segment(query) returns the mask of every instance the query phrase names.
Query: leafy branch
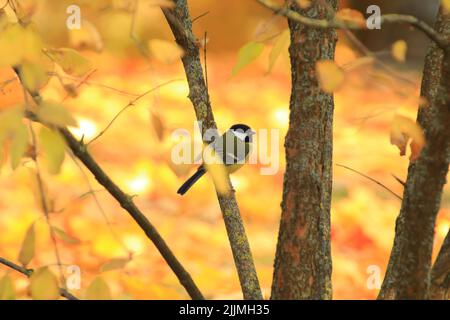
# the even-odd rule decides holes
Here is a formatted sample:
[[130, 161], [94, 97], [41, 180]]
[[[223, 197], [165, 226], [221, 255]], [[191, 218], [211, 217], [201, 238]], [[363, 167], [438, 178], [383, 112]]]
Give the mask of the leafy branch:
[[[51, 125], [43, 123], [45, 125], [56, 130], [61, 134], [71, 151], [86, 167], [94, 176], [99, 183], [116, 199], [120, 206], [126, 210], [137, 223], [147, 236], [151, 240], [188, 293], [192, 299], [203, 299], [203, 296], [190, 275], [173, 253], [157, 230], [153, 225], [134, 203], [131, 196], [127, 195], [107, 174], [99, 165], [91, 155], [88, 150], [86, 145], [82, 141], [78, 141], [66, 127], [55, 127]], [[31, 92], [29, 93], [37, 104], [43, 100], [38, 91]], [[36, 115], [29, 110], [26, 115], [30, 120], [39, 121]], [[17, 68], [15, 70], [20, 80], [22, 81], [21, 75]]]
[[[0, 257], [0, 264], [2, 264], [18, 272], [23, 274], [29, 278], [33, 273], [34, 271], [33, 269], [29, 269], [21, 266], [15, 263], [4, 258]], [[63, 288], [59, 288], [60, 295], [65, 298], [69, 300], [78, 300], [78, 298], [71, 294], [67, 289]]]
[[[342, 20], [338, 18], [334, 18], [330, 20], [324, 19], [317, 19], [306, 17], [290, 9], [285, 6], [281, 6], [269, 0], [255, 0], [260, 4], [277, 14], [310, 27], [321, 28], [331, 28], [353, 30], [360, 30], [365, 29], [365, 25], [358, 24], [353, 21]], [[429, 25], [416, 17], [410, 15], [394, 14], [381, 15], [380, 24], [407, 24], [419, 30], [432, 40], [442, 49], [449, 50], [450, 44], [450, 40], [443, 35], [437, 32]]]

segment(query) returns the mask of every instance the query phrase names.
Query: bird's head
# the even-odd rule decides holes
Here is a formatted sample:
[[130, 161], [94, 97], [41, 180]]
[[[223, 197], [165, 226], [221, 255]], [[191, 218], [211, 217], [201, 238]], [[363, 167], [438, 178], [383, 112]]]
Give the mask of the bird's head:
[[230, 129], [234, 134], [237, 138], [245, 142], [249, 142], [248, 143], [252, 142], [252, 137], [256, 132], [254, 131], [248, 126], [244, 124], [234, 124]]

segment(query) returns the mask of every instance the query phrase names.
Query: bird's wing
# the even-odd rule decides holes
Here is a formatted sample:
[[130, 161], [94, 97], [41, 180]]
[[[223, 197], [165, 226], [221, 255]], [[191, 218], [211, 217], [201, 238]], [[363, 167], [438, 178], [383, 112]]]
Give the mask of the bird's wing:
[[240, 163], [244, 163], [247, 155], [246, 144], [235, 136], [231, 131], [227, 131], [225, 134], [215, 141], [214, 141], [212, 145], [218, 157], [222, 159], [225, 165], [230, 165]]

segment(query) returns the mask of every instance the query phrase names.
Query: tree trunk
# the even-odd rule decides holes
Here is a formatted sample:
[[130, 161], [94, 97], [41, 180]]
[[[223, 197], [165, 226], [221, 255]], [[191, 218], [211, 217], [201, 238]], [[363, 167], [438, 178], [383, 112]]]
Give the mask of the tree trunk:
[[[401, 209], [396, 224], [394, 243], [384, 281], [379, 295], [379, 299], [426, 299], [428, 295], [430, 269], [436, 216], [439, 210], [442, 192], [445, 182], [449, 164], [450, 118], [450, 48], [445, 53], [433, 43], [428, 52], [424, 68], [421, 93], [429, 102], [429, 106], [420, 109], [417, 120], [424, 130], [426, 140], [426, 144], [419, 158], [409, 165], [408, 174]], [[450, 36], [450, 14], [444, 14], [441, 8], [435, 28], [445, 35]]]
[[437, 300], [450, 300], [450, 231], [449, 231], [443, 243], [439, 253], [435, 262], [432, 269], [431, 278], [431, 284], [429, 298]]
[[[323, 92], [319, 87], [315, 69], [316, 62], [320, 60], [334, 59], [335, 46], [337, 39], [336, 30], [311, 28], [289, 20], [291, 42], [289, 50], [291, 63], [292, 85], [290, 104], [290, 116], [289, 127], [285, 142], [287, 168], [284, 177], [282, 211], [275, 262], [274, 276], [271, 299], [331, 299], [331, 273], [332, 269], [330, 239], [330, 215], [332, 180], [332, 124], [334, 103], [332, 95]], [[337, 0], [327, 0], [322, 3], [317, 1], [312, 3], [311, 7], [303, 11], [293, 2], [292, 9], [307, 17], [316, 18], [326, 18], [329, 9], [337, 10]]]

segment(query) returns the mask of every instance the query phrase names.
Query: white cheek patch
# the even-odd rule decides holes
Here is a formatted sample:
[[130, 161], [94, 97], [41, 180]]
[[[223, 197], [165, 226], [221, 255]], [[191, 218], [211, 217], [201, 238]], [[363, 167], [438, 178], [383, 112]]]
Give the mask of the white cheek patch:
[[239, 131], [233, 131], [235, 135], [239, 140], [244, 141], [245, 141], [245, 139], [247, 136], [247, 134]]

